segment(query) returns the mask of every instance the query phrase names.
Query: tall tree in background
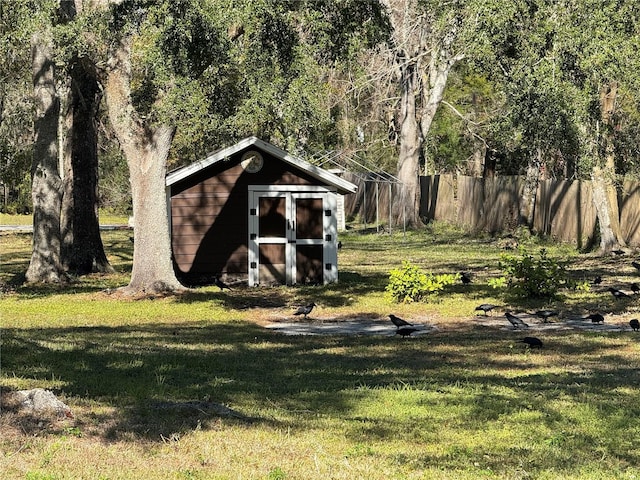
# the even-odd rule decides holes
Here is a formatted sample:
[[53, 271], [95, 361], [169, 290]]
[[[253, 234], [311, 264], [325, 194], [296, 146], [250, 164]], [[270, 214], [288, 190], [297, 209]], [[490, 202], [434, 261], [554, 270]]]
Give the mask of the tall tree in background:
[[[107, 260], [100, 234], [98, 206], [98, 149], [97, 116], [102, 94], [102, 89], [98, 82], [94, 60], [86, 53], [82, 53], [83, 47], [72, 42], [58, 47], [65, 50], [65, 68], [60, 71], [62, 78], [58, 78], [58, 85], [63, 86], [61, 96], [60, 128], [62, 165], [63, 192], [61, 219], [61, 260], [65, 271], [78, 275], [97, 272], [111, 272], [112, 268]], [[76, 34], [81, 35], [76, 24], [83, 25], [82, 18], [84, 4], [83, 0], [62, 0], [60, 4], [60, 28], [67, 38], [76, 38]]]
[[33, 92], [30, 45], [31, 29], [28, 21], [34, 17], [29, 4], [26, 0], [10, 2], [0, 2], [0, 45], [2, 45], [0, 59], [0, 182], [3, 188], [2, 197], [3, 206], [20, 213], [30, 212], [31, 203], [30, 198], [30, 173], [33, 156]]
[[394, 215], [397, 220], [413, 227], [419, 226], [421, 222], [419, 215], [420, 199], [420, 163], [424, 141], [443, 96], [447, 80], [453, 66], [465, 57], [459, 42], [465, 14], [455, 2], [442, 7], [438, 2], [420, 2], [416, 0], [383, 0], [388, 12], [392, 31], [389, 52], [397, 70], [399, 100], [397, 120], [398, 138], [398, 152], [397, 175], [401, 183], [401, 191], [394, 208]]
[[583, 136], [584, 149], [581, 161], [582, 167], [590, 172], [593, 188], [593, 202], [597, 213], [600, 236], [600, 251], [605, 252], [626, 245], [620, 229], [617, 188], [620, 184], [616, 170], [614, 147], [621, 126], [618, 122], [617, 107], [624, 98], [638, 105], [640, 86], [640, 59], [637, 53], [640, 49], [640, 21], [637, 16], [637, 3], [632, 1], [604, 1], [589, 0], [585, 2], [567, 0], [558, 3], [558, 42], [562, 47], [558, 53], [563, 74], [573, 85], [577, 93], [573, 99], [576, 112], [576, 123]]

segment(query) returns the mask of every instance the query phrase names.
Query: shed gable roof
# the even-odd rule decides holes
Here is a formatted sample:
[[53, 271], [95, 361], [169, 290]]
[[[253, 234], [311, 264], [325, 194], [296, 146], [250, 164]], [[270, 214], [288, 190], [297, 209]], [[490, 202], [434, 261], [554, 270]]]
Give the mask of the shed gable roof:
[[219, 150], [196, 162], [168, 173], [166, 177], [166, 186], [168, 187], [218, 162], [223, 161], [230, 156], [240, 151], [249, 147], [256, 147], [273, 156], [307, 173], [327, 185], [335, 187], [339, 193], [355, 193], [357, 189], [356, 185], [326, 170], [311, 164], [297, 157], [293, 156], [281, 149], [254, 136], [244, 139], [232, 146]]

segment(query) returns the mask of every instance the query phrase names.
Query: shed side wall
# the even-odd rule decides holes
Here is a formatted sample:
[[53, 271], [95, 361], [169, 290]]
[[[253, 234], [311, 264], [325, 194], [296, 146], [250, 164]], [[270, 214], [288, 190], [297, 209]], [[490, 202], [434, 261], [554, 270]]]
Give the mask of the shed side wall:
[[248, 185], [318, 185], [319, 181], [302, 171], [298, 171], [286, 163], [263, 152], [264, 166], [258, 173], [248, 173], [240, 166], [241, 151], [226, 161], [217, 163], [172, 186], [171, 199], [172, 245], [176, 272], [185, 283], [210, 283], [214, 275], [220, 275], [234, 279], [245, 279], [247, 275], [248, 251]]

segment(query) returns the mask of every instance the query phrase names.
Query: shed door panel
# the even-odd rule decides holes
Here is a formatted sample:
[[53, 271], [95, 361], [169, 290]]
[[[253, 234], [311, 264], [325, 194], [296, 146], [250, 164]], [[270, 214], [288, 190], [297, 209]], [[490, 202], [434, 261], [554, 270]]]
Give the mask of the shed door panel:
[[287, 234], [287, 226], [286, 197], [259, 197], [258, 213], [259, 233], [260, 238], [286, 238]]
[[258, 201], [258, 273], [261, 284], [287, 284], [287, 272], [288, 268], [287, 257], [288, 215], [288, 204], [286, 196], [259, 196]]
[[292, 205], [291, 217], [295, 219], [295, 232], [292, 232], [292, 243], [295, 250], [292, 254], [292, 276], [297, 284], [322, 284], [324, 280], [322, 267], [324, 254], [324, 201], [326, 194], [322, 193], [292, 193]]
[[320, 284], [337, 279], [337, 254], [335, 242], [336, 229], [335, 220], [335, 198], [331, 193], [324, 191], [303, 192], [279, 191], [250, 191], [249, 250], [249, 285], [290, 284]]
[[295, 262], [296, 268], [296, 283], [301, 284], [309, 283], [316, 284], [323, 284], [323, 272], [322, 268], [323, 262], [323, 245], [297, 245]]

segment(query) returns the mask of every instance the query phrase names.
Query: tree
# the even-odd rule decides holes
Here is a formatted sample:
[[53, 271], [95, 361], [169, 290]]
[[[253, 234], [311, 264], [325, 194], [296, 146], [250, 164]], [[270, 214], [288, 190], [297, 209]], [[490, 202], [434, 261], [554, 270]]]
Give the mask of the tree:
[[10, 6], [5, 2], [0, 2], [0, 42], [2, 53], [0, 57], [0, 182], [3, 188], [3, 206], [20, 213], [27, 213], [31, 212], [30, 172], [33, 155], [33, 90], [31, 68], [30, 42], [31, 32], [28, 20], [33, 16], [26, 1], [14, 1]]
[[[59, 134], [62, 140], [63, 193], [61, 219], [61, 260], [65, 271], [80, 275], [95, 272], [109, 272], [113, 270], [106, 257], [100, 234], [98, 207], [98, 136], [96, 127], [98, 110], [102, 95], [101, 87], [98, 82], [95, 64], [88, 55], [79, 52], [80, 48], [74, 41], [69, 44], [59, 45], [59, 49], [66, 49], [64, 69], [60, 71], [59, 85], [64, 85]], [[79, 0], [66, 0], [60, 4], [61, 32], [60, 37], [73, 38], [77, 27], [73, 22], [83, 23], [77, 17], [83, 13], [83, 3]]]
[[447, 79], [453, 65], [464, 57], [463, 53], [455, 52], [455, 43], [459, 18], [454, 8], [442, 12], [428, 2], [423, 5], [416, 0], [383, 0], [387, 8], [392, 30], [390, 52], [398, 72], [399, 97], [398, 124], [399, 130], [397, 176], [402, 183], [400, 196], [394, 214], [398, 220], [404, 219], [407, 225], [416, 227], [422, 223], [419, 217], [420, 195], [419, 172], [423, 141], [427, 135], [438, 106], [442, 100]]
[[640, 87], [638, 49], [640, 45], [640, 24], [635, 14], [636, 4], [631, 1], [600, 1], [576, 2], [567, 0], [558, 4], [559, 12], [562, 20], [557, 27], [558, 56], [562, 74], [571, 82], [577, 94], [574, 98], [577, 128], [583, 136], [582, 142], [585, 147], [582, 153], [581, 163], [588, 172], [593, 184], [593, 201], [596, 208], [600, 233], [600, 250], [604, 252], [626, 245], [620, 231], [616, 188], [618, 184], [614, 152], [620, 126], [618, 122], [617, 107], [620, 101], [619, 92], [624, 91], [631, 101], [637, 104]]
[[36, 135], [32, 168], [33, 229], [32, 254], [26, 274], [26, 282], [60, 282], [65, 277], [60, 258], [61, 235], [60, 230], [60, 216], [62, 197], [62, 183], [58, 168], [58, 120], [60, 112], [60, 104], [55, 85], [55, 67], [53, 59], [53, 42], [50, 29], [45, 29], [41, 32], [34, 33], [32, 39], [33, 76], [35, 111], [35, 129]]
[[100, 238], [97, 205], [97, 136], [95, 130], [95, 112], [100, 98], [95, 76], [86, 75], [90, 62], [85, 58], [84, 63], [75, 51], [78, 40], [71, 35], [64, 36], [64, 27], [72, 24], [82, 2], [71, 0], [43, 4], [37, 13], [41, 15], [35, 28], [40, 31], [33, 36], [34, 95], [36, 99], [36, 142], [32, 172], [32, 183], [34, 218], [34, 236], [32, 257], [26, 276], [28, 282], [57, 282], [65, 280], [67, 271], [77, 274], [111, 270]]
[[[114, 35], [116, 47], [110, 52], [104, 81], [109, 117], [128, 162], [132, 189], [135, 237], [133, 272], [127, 289], [133, 291], [168, 291], [180, 288], [173, 271], [164, 187], [166, 163], [173, 140], [183, 127], [193, 129], [193, 124], [206, 126], [205, 131], [212, 132], [211, 117], [220, 122], [220, 111], [227, 112], [228, 122], [214, 124], [239, 136], [257, 134], [286, 147], [295, 149], [306, 144], [331, 123], [322, 108], [323, 84], [318, 81], [321, 54], [300, 38], [316, 36], [323, 30], [314, 30], [314, 11], [322, 12], [326, 5], [317, 2], [285, 4], [279, 1], [231, 2], [224, 0], [192, 1], [112, 2], [110, 32]], [[346, 3], [366, 14], [369, 3], [351, 1]], [[343, 22], [349, 18], [333, 6], [332, 12]], [[348, 36], [346, 27], [341, 34]]]

